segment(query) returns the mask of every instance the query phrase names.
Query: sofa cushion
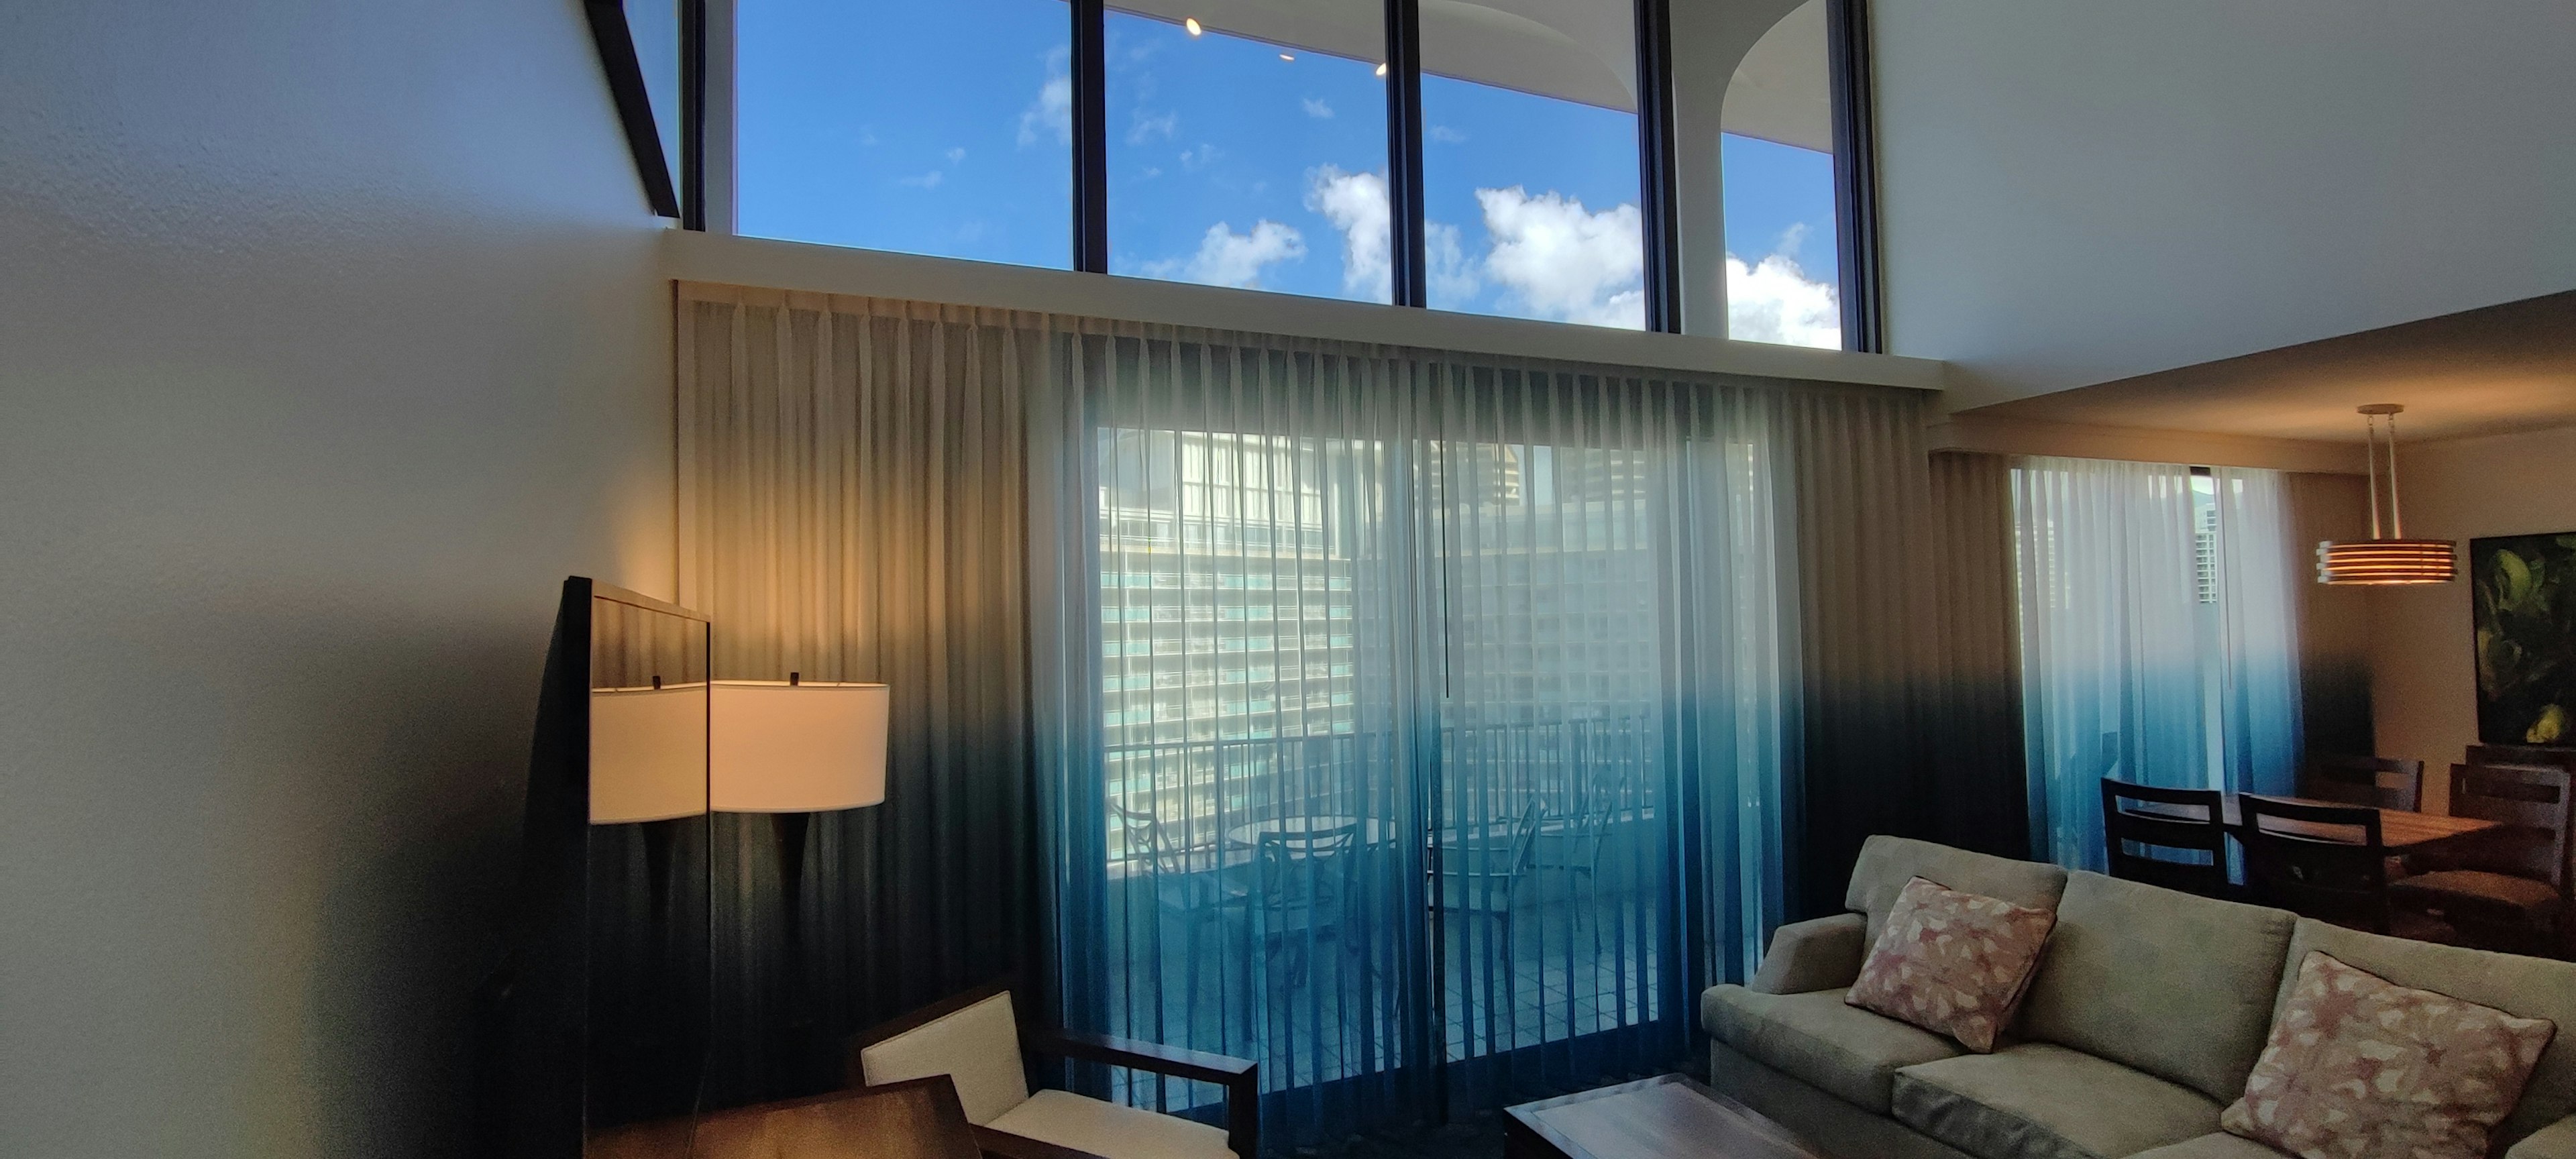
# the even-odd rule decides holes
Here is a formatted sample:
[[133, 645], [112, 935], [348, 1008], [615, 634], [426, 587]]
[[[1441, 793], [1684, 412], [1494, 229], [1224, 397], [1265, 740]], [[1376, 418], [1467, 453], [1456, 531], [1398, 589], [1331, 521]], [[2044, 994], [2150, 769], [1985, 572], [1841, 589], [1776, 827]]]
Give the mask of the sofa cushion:
[[2054, 910], [2066, 881], [2066, 871], [2054, 865], [2001, 858], [1914, 839], [1875, 835], [1865, 841], [1847, 888], [1846, 908], [1867, 915], [1866, 944], [1874, 945], [1881, 927], [1907, 882], [1918, 876], [1950, 889], [1997, 898], [2017, 905]]
[[1918, 877], [1908, 883], [1864, 966], [1847, 993], [1847, 1002], [1953, 1038], [1972, 1051], [1989, 1052], [2026, 990], [2054, 918], [2049, 911], [1943, 888]]
[[1224, 1131], [1204, 1123], [1055, 1090], [1041, 1090], [989, 1124], [995, 1130], [1117, 1159], [1235, 1159]]
[[1901, 1069], [1891, 1085], [1891, 1108], [1901, 1122], [1982, 1159], [2115, 1159], [2215, 1132], [2221, 1106], [2199, 1092], [2102, 1058], [2054, 1045], [2031, 1042], [1987, 1055], [1968, 1055]]
[[1845, 1004], [1846, 991], [1841, 989], [1784, 995], [1761, 994], [1736, 985], [1721, 985], [1704, 992], [1701, 1012], [1704, 1029], [1735, 1050], [1877, 1114], [1889, 1113], [1892, 1078], [1901, 1067], [1957, 1056], [1962, 1051], [1951, 1039]]
[[2491, 1130], [2508, 1114], [2556, 1028], [2547, 1020], [2525, 1019], [2427, 990], [2399, 986], [2313, 951], [2302, 962], [2288, 1002], [2241, 1097], [2221, 1114], [2221, 1128], [2294, 1154], [2402, 1155], [2420, 1159], [2486, 1159]]
[[2130, 1159], [2280, 1159], [2280, 1152], [2231, 1134], [2214, 1133], [2140, 1153]]
[[2285, 911], [2214, 900], [2087, 872], [2071, 874], [2045, 957], [2023, 1009], [2020, 1034], [2111, 1059], [2226, 1102], [2240, 1095], [2272, 1020], [2273, 1002], [2296, 917]]
[[[2494, 1133], [2498, 1145], [2509, 1147], [2526, 1136], [2576, 1112], [2576, 964], [2385, 937], [2303, 919], [2298, 922], [2287, 960], [2296, 963], [2314, 950], [2400, 986], [2429, 990], [2521, 1017], [2547, 1019], [2560, 1029], [2531, 1075], [2515, 1110]], [[2275, 1017], [2288, 1002], [2297, 977], [2293, 971], [2277, 995]]]

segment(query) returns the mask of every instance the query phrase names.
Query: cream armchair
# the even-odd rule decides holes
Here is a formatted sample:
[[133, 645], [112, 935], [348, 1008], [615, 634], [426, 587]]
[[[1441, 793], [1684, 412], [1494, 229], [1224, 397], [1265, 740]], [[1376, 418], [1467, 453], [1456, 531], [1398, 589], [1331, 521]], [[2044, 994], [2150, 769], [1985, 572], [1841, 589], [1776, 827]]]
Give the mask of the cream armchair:
[[[991, 986], [952, 998], [860, 1035], [851, 1043], [847, 1077], [857, 1085], [878, 1085], [942, 1074], [950, 1076], [980, 1146], [989, 1153], [1032, 1159], [1067, 1159], [1064, 1149], [1105, 1159], [1254, 1159], [1258, 1152], [1258, 1065], [1248, 1060], [1109, 1037], [1041, 1030], [1018, 1023], [1007, 987]], [[1023, 1051], [1144, 1070], [1225, 1086], [1227, 1129], [1057, 1090], [1029, 1091], [1023, 1061]]]

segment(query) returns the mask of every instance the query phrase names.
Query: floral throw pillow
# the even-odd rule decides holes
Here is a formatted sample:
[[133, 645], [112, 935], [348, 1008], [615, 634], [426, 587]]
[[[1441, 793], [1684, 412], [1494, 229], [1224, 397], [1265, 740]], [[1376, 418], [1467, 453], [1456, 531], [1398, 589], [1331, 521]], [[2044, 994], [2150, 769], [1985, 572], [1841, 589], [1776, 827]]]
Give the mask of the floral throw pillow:
[[2399, 986], [2313, 950], [2303, 960], [2289, 1001], [2273, 1026], [2243, 1095], [2221, 1115], [2224, 1130], [2309, 1159], [2386, 1155], [2422, 1159], [2482, 1159], [2488, 1152], [2491, 1130], [2509, 1115], [2556, 1028], [2548, 1020], [2530, 1019], [2429, 991]]
[[2027, 989], [2054, 921], [2054, 913], [1984, 896], [1954, 891], [1917, 876], [1904, 887], [1845, 1002], [1951, 1037], [1973, 1052], [1989, 1052]]

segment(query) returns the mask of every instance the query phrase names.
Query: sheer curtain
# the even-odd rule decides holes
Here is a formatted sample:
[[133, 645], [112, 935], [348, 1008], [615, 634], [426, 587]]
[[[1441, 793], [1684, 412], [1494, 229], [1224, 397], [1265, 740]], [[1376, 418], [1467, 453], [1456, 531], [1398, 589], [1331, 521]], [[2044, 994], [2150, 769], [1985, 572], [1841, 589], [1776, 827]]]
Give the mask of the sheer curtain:
[[2198, 473], [2183, 465], [2058, 458], [2016, 459], [2012, 474], [2025, 733], [2034, 852], [2045, 860], [2097, 870], [2105, 866], [2098, 780], [2105, 775], [2156, 786], [2288, 792], [2298, 759], [2300, 702], [2290, 533], [2279, 472], [2222, 468]]
[[[1772, 447], [1782, 408], [1772, 392], [1355, 345], [1060, 319], [1054, 397], [1039, 408], [1058, 429], [1032, 500], [1056, 535], [1039, 549], [1040, 630], [1040, 695], [1062, 907], [1062, 968], [1074, 1020], [1097, 1029], [1258, 1058], [1283, 1142], [1337, 1137], [1357, 1124], [1659, 1065], [1686, 1051], [1695, 986], [1740, 972], [1783, 904], [1782, 800], [1795, 791], [1780, 566], [1784, 525]], [[1121, 1097], [1177, 1110], [1212, 1094], [1119, 1075]]]
[[[1687, 1050], [1697, 989], [1748, 972], [1772, 926], [1797, 914], [1800, 873], [1837, 897], [1857, 833], [1921, 830], [1920, 679], [1935, 641], [1910, 572], [1925, 485], [1918, 397], [1903, 391], [1694, 380], [1645, 372], [881, 300], [681, 285], [677, 444], [683, 599], [717, 617], [718, 676], [887, 680], [896, 692], [887, 804], [815, 820], [802, 884], [803, 953], [786, 959], [777, 847], [757, 818], [719, 825], [719, 1104], [825, 1083], [837, 1035], [1005, 972], [1074, 1026], [1259, 1058], [1282, 1144], [1667, 1066]], [[1072, 1080], [1141, 1104], [1197, 1112], [1217, 1093], [1118, 1071]]]
[[2230, 790], [2280, 794], [2294, 793], [2303, 747], [2297, 585], [2307, 580], [2306, 556], [2294, 532], [2285, 479], [2279, 471], [2219, 468], [2213, 470], [2217, 529], [2217, 577], [2224, 622], [2223, 781]]
[[712, 616], [716, 678], [884, 681], [892, 687], [886, 803], [811, 818], [791, 940], [778, 839], [769, 816], [717, 814], [714, 875], [716, 1014], [708, 1100], [719, 1107], [828, 1089], [840, 1083], [840, 1042], [850, 1033], [1006, 973], [1042, 986], [1048, 978], [1031, 932], [1040, 916], [1027, 671], [1024, 401], [1045, 366], [1042, 340], [1007, 314], [965, 308], [682, 283], [677, 310], [676, 437], [680, 601]]
[[2036, 856], [2070, 866], [2100, 870], [2105, 866], [2098, 782], [2104, 775], [2156, 786], [2203, 787], [2209, 780], [2193, 516], [2192, 474], [2186, 466], [2082, 459], [2032, 458], [2016, 461], [2013, 483], [2031, 833]]

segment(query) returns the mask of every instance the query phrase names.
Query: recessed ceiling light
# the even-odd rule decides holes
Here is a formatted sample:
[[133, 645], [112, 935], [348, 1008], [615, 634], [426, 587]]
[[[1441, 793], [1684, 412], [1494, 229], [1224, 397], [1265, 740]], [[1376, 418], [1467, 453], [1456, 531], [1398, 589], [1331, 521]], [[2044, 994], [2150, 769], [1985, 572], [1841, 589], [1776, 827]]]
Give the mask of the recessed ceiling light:
[[1375, 75], [1382, 77], [1386, 76], [1388, 72], [1388, 64], [1382, 63], [1375, 68]]
[[1278, 58], [1284, 61], [1288, 61], [1293, 62], [1295, 58], [1292, 54], [1286, 53], [1280, 53]]
[[1184, 21], [1184, 28], [1190, 36], [1195, 37], [1202, 35], [1204, 27], [1193, 17], [1187, 17]]

